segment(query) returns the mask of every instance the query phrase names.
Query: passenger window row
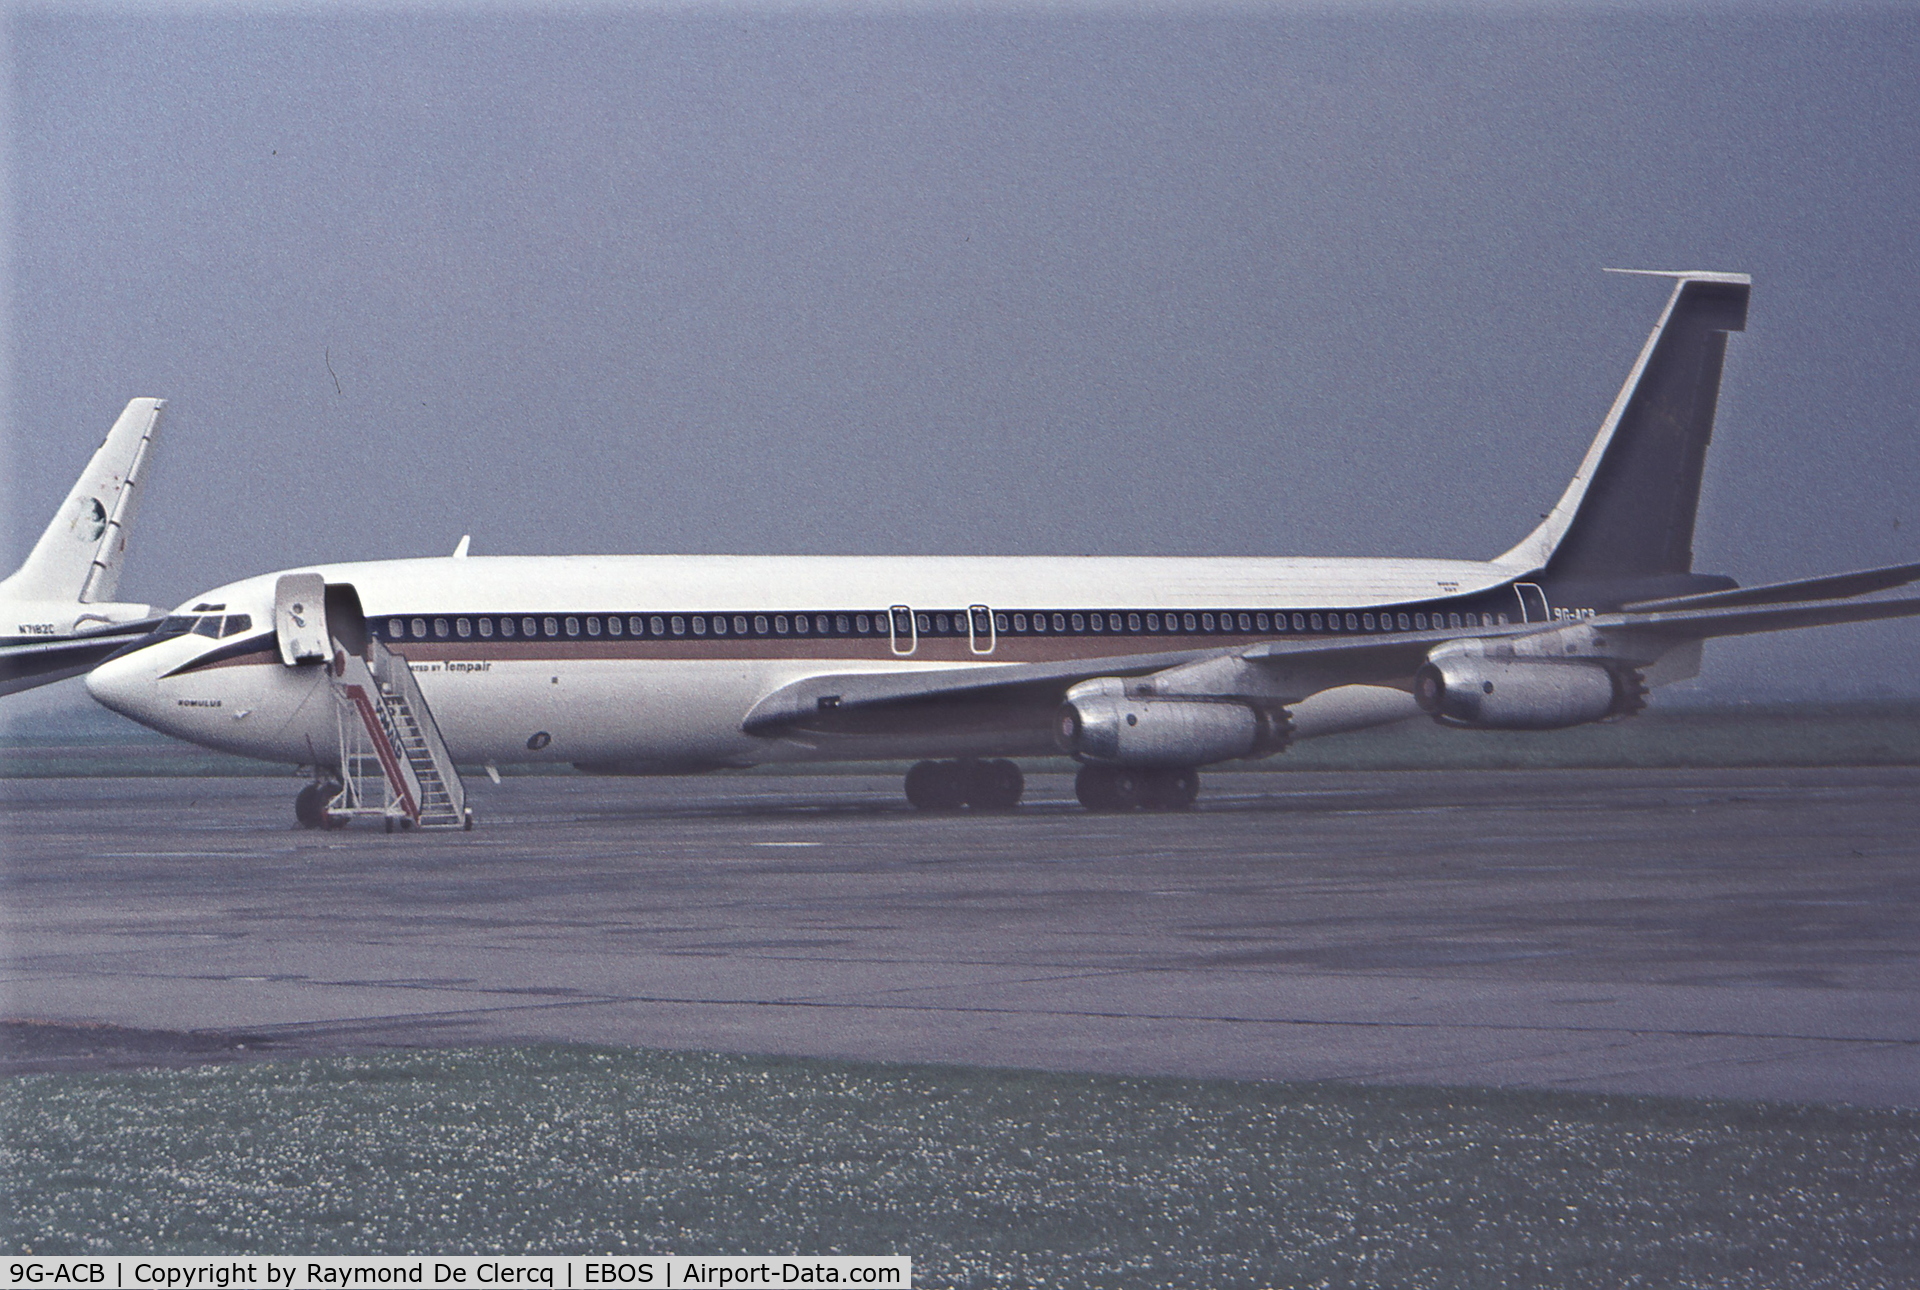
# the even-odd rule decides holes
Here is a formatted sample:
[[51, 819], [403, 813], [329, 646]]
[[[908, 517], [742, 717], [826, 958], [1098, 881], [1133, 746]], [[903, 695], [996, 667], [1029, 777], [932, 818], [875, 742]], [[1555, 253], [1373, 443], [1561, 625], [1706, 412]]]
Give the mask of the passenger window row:
[[463, 639], [662, 638], [751, 636], [810, 637], [887, 636], [889, 627], [886, 614], [838, 614], [756, 615], [695, 614], [662, 615], [506, 615], [387, 618], [384, 636], [389, 640]]
[[1167, 635], [1196, 633], [1231, 634], [1315, 633], [1348, 631], [1387, 632], [1504, 625], [1510, 621], [1508, 614], [1400, 612], [1392, 613], [1249, 611], [1129, 612], [1094, 613], [1053, 612], [1027, 613], [995, 613], [996, 629], [1003, 634], [1077, 634], [1094, 633]]
[[[388, 640], [627, 638], [656, 639], [723, 637], [889, 637], [888, 613], [797, 614], [511, 615], [389, 617], [383, 636]], [[1075, 635], [1098, 634], [1152, 635], [1428, 631], [1508, 624], [1507, 613], [1244, 611], [996, 611], [992, 628], [999, 635]], [[967, 612], [916, 611], [911, 626], [920, 638], [969, 636]], [[227, 620], [248, 623], [247, 615], [233, 615]]]

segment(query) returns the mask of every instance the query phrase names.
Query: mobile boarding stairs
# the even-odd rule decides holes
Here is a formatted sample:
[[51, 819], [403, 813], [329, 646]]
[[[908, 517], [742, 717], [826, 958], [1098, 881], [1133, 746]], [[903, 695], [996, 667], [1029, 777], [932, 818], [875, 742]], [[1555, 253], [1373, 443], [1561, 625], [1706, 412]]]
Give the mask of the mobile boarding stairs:
[[317, 572], [283, 575], [276, 584], [275, 627], [282, 662], [291, 667], [323, 665], [335, 701], [338, 748], [338, 788], [320, 805], [323, 822], [336, 827], [357, 818], [379, 818], [387, 829], [472, 829], [474, 821], [462, 782], [408, 662], [368, 632], [352, 586], [328, 586]]
[[380, 818], [387, 828], [472, 829], [475, 817], [466, 805], [464, 786], [406, 658], [390, 652], [378, 639], [368, 639], [365, 657], [336, 646], [328, 671], [335, 700], [341, 789], [324, 808], [329, 823], [344, 823], [356, 818]]

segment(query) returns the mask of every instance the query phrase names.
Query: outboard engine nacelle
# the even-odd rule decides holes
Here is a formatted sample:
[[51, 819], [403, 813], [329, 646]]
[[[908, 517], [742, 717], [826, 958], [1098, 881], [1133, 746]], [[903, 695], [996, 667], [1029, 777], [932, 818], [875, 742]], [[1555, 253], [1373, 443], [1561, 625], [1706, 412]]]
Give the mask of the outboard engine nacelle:
[[1416, 672], [1414, 695], [1420, 707], [1442, 724], [1487, 729], [1536, 730], [1560, 729], [1636, 712], [1644, 707], [1646, 688], [1639, 674], [1629, 669], [1616, 670], [1597, 663], [1511, 660], [1459, 655], [1434, 658]]
[[1055, 738], [1062, 750], [1084, 762], [1132, 766], [1194, 767], [1228, 759], [1264, 756], [1282, 749], [1288, 741], [1288, 719], [1284, 710], [1270, 710], [1237, 700], [1176, 696], [1130, 697], [1119, 678], [1102, 678], [1073, 687], [1057, 713]]

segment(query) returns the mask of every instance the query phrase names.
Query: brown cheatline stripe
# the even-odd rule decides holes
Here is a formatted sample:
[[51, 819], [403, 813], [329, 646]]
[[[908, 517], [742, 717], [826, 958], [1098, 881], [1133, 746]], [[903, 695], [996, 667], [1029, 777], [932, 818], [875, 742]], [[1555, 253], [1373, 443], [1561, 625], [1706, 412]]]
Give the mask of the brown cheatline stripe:
[[[884, 639], [811, 641], [710, 638], [704, 641], [593, 641], [543, 640], [537, 643], [463, 641], [389, 643], [386, 648], [416, 664], [475, 662], [567, 662], [587, 660], [658, 661], [744, 661], [793, 660], [856, 663], [889, 662], [984, 663], [1025, 663], [1094, 660], [1167, 650], [1192, 641], [1192, 648], [1225, 648], [1273, 638], [1253, 636], [1199, 636], [1032, 639], [1002, 642], [992, 654], [974, 655], [963, 641], [941, 643], [959, 648], [934, 648], [923, 642], [920, 649], [906, 657], [893, 654]], [[267, 649], [204, 663], [190, 663], [174, 672], [174, 676], [226, 667], [280, 663], [278, 650]]]

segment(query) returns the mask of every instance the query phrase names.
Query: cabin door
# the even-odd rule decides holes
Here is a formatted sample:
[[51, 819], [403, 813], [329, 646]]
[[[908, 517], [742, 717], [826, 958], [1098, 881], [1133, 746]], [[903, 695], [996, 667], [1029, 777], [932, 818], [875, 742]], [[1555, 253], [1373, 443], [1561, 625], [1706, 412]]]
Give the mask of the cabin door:
[[990, 609], [984, 605], [969, 606], [968, 615], [971, 651], [977, 655], [991, 654], [997, 642], [996, 624]]
[[892, 653], [904, 657], [913, 654], [917, 647], [917, 631], [913, 613], [908, 606], [896, 605], [890, 608], [889, 617]]
[[1522, 623], [1544, 623], [1550, 621], [1551, 617], [1548, 603], [1543, 590], [1539, 585], [1531, 583], [1517, 583], [1514, 587], [1520, 606]]
[[279, 650], [283, 663], [289, 666], [330, 659], [331, 650], [326, 611], [326, 588], [323, 576], [317, 573], [284, 574], [277, 581], [275, 591], [274, 623]]

